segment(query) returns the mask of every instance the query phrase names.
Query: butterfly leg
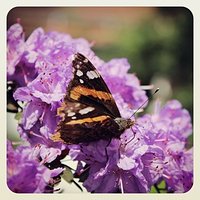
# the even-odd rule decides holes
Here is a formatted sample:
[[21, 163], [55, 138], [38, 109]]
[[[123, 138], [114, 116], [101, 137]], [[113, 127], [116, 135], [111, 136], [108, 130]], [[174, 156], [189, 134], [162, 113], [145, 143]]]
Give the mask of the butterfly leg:
[[108, 143], [105, 148], [106, 162], [108, 162], [109, 156], [108, 158], [108, 153], [107, 148], [110, 144], [112, 140], [112, 138], [110, 138], [108, 142]]

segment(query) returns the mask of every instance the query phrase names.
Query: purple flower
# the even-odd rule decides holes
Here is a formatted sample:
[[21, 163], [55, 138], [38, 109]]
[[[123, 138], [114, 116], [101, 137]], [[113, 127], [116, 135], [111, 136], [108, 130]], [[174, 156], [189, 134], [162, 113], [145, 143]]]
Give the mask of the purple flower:
[[50, 170], [39, 162], [38, 160], [38, 156], [37, 149], [33, 149], [27, 146], [22, 146], [18, 147], [14, 150], [10, 142], [8, 142], [7, 149], [7, 182], [9, 189], [16, 193], [37, 193], [52, 192], [53, 187], [52, 189], [51, 187], [51, 191], [47, 189], [50, 183], [52, 177], [56, 176], [60, 173], [61, 173], [63, 169]]
[[107, 63], [106, 63], [99, 68], [100, 73], [101, 72], [102, 76], [109, 87], [111, 91], [115, 98], [115, 94], [119, 95], [123, 99], [125, 103], [127, 103], [132, 110], [133, 112], [133, 109], [137, 109], [147, 98], [145, 94], [145, 91], [142, 90], [141, 87], [140, 83], [137, 77], [133, 74], [129, 74], [128, 71], [130, 69], [130, 65], [127, 60], [127, 59], [123, 58], [125, 59], [113, 59]]
[[19, 24], [14, 24], [8, 29], [7, 36], [7, 78], [9, 81], [13, 81], [19, 86], [17, 87], [26, 85], [36, 77], [37, 73], [32, 63], [25, 62], [25, 56], [27, 53], [26, 49], [27, 47], [25, 41], [25, 37], [22, 26]]
[[[180, 103], [175, 100], [170, 101], [162, 108], [157, 109], [156, 113], [152, 115], [146, 115], [138, 119], [137, 122], [140, 126], [143, 126], [144, 136], [146, 142], [149, 146], [148, 154], [145, 154], [142, 159], [146, 167], [144, 172], [148, 178], [149, 182], [153, 184], [160, 181], [160, 177], [165, 180], [167, 184], [168, 190], [176, 192], [186, 192], [192, 187], [193, 177], [193, 171], [192, 150], [186, 150], [187, 142], [187, 138], [192, 132], [192, 128], [190, 116], [186, 110], [182, 108]], [[187, 175], [187, 185], [185, 182], [185, 172]], [[144, 128], [144, 124], [146, 125]]]
[[15, 68], [16, 66], [19, 62], [22, 56], [25, 49], [25, 45], [23, 29], [19, 24], [14, 24], [16, 25], [11, 26], [8, 31], [7, 34], [7, 71], [8, 76], [12, 76], [15, 72]]
[[[88, 145], [73, 145], [70, 147], [70, 151], [69, 155], [73, 158], [72, 159], [84, 162], [90, 166], [88, 178], [84, 182], [83, 184], [89, 192], [93, 192], [97, 193], [101, 192], [105, 193], [116, 192], [129, 193], [133, 192], [137, 193], [146, 192], [149, 190], [147, 181], [142, 172], [144, 167], [141, 161], [141, 157], [147, 150], [149, 147], [142, 142], [137, 142], [141, 139], [136, 133], [135, 137], [131, 131], [127, 131], [122, 135], [121, 140], [113, 139], [109, 146], [107, 142], [103, 141], [95, 142], [91, 143]], [[84, 172], [84, 167], [81, 171], [79, 164], [79, 173]]]

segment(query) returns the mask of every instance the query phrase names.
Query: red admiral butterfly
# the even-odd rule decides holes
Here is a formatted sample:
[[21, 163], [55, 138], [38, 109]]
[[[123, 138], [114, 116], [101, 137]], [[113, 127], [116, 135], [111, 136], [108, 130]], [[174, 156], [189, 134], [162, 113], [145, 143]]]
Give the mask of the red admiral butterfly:
[[95, 141], [100, 139], [109, 140], [112, 138], [119, 138], [122, 133], [127, 129], [133, 126], [134, 122], [130, 119], [126, 119], [122, 118], [115, 102], [111, 93], [103, 79], [99, 73], [94, 66], [86, 57], [79, 53], [74, 56], [75, 57], [72, 64], [73, 70], [73, 77], [68, 86], [66, 96], [64, 97], [64, 101], [61, 106], [58, 110], [58, 115], [62, 118], [57, 127], [56, 132], [51, 138], [54, 141], [61, 141], [65, 143], [72, 144], [85, 143]]

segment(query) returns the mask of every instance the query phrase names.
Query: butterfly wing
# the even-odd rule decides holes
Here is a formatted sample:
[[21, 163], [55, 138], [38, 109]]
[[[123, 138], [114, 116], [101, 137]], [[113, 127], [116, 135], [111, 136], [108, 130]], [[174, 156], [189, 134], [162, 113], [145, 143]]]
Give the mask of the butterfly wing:
[[76, 55], [75, 53], [75, 58], [73, 61], [73, 78], [70, 83], [67, 90], [67, 94], [65, 98], [65, 101], [69, 100], [74, 101], [80, 102], [87, 105], [96, 107], [97, 108], [103, 112], [101, 113], [106, 113], [114, 118], [121, 117], [119, 111], [111, 93], [103, 79], [99, 73], [95, 68], [94, 66], [86, 57], [79, 53], [77, 53]]
[[97, 71], [93, 65], [86, 57], [79, 53], [76, 53], [72, 64], [73, 70], [73, 77], [69, 84], [67, 89], [67, 93], [65, 97], [62, 106], [58, 110], [58, 115], [62, 118], [57, 127], [56, 134], [53, 135], [51, 139], [54, 141], [61, 141], [69, 144], [70, 143], [74, 144], [88, 142], [97, 140], [102, 139], [118, 138], [121, 134], [121, 129], [120, 131], [119, 126], [114, 119], [118, 117], [121, 117], [118, 109], [109, 89], [101, 76]]
[[75, 144], [89, 142], [101, 139], [108, 139], [114, 137], [118, 138], [122, 132], [119, 131], [119, 127], [117, 123], [108, 115], [102, 112], [95, 107], [90, 106], [76, 102], [67, 102], [63, 102], [62, 106], [58, 110], [58, 115], [62, 118], [58, 126], [55, 134], [50, 138], [54, 141], [59, 141], [70, 144]]

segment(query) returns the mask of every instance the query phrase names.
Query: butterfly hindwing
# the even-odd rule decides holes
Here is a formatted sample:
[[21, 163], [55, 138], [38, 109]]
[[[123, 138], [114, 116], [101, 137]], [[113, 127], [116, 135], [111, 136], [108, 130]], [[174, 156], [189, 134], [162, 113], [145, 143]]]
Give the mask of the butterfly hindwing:
[[112, 135], [116, 134], [119, 127], [118, 126], [114, 120], [108, 115], [104, 114], [100, 111], [94, 107], [83, 104], [76, 102], [64, 102], [60, 108], [58, 110], [58, 115], [62, 118], [57, 128], [56, 132], [57, 133], [52, 136], [53, 141], [61, 141], [70, 144], [75, 144], [83, 142], [87, 142], [94, 141], [100, 139], [109, 139], [111, 135]]

